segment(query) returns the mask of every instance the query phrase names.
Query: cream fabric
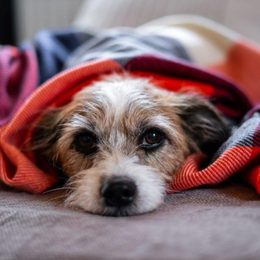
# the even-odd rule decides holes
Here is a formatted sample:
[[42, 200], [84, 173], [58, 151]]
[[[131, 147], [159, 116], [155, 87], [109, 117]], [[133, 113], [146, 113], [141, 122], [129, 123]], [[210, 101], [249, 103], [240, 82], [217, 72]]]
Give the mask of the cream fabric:
[[260, 0], [254, 0], [198, 0], [194, 1], [188, 0], [116, 0], [111, 1], [103, 0], [86, 0], [80, 9], [79, 7], [79, 12], [74, 22], [75, 25], [85, 28], [90, 27], [98, 29], [103, 28], [110, 28], [114, 26], [129, 26], [135, 27], [154, 19], [165, 16], [176, 14], [188, 14], [199, 15], [214, 20], [238, 32], [243, 35], [260, 43]]
[[170, 37], [178, 41], [185, 49], [190, 57], [197, 65], [208, 66], [218, 63], [224, 60], [228, 51], [235, 41], [242, 37], [239, 34], [211, 20], [199, 16], [191, 15], [173, 15], [154, 20], [140, 26], [137, 30], [143, 33], [155, 33], [169, 37]]

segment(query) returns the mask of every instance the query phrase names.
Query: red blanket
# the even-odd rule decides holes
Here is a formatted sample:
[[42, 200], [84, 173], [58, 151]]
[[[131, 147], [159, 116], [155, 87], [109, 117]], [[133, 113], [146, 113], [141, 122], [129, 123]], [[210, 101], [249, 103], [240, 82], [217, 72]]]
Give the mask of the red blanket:
[[[238, 122], [252, 108], [252, 104], [245, 95], [232, 83], [220, 77], [179, 61], [171, 61], [149, 56], [137, 56], [129, 59], [123, 67], [113, 60], [101, 60], [90, 62], [59, 74], [48, 81], [35, 91], [23, 105], [8, 124], [0, 129], [0, 177], [3, 182], [13, 187], [30, 192], [39, 193], [51, 187], [58, 179], [52, 168], [47, 172], [37, 166], [33, 156], [27, 148], [34, 125], [45, 110], [50, 107], [60, 106], [69, 101], [72, 95], [95, 80], [101, 75], [112, 72], [126, 70], [135, 75], [144, 77], [148, 76], [163, 88], [173, 91], [178, 91], [192, 85], [194, 89], [210, 99], [214, 96], [217, 108], [227, 116]], [[259, 114], [251, 112], [245, 119], [244, 123], [232, 135], [216, 154], [211, 164], [204, 169], [198, 168], [204, 156], [196, 154], [189, 157], [170, 185], [169, 192], [184, 190], [206, 184], [215, 184], [223, 181], [235, 174], [242, 172], [246, 178], [260, 194], [260, 170], [259, 166], [260, 144], [260, 119]]]

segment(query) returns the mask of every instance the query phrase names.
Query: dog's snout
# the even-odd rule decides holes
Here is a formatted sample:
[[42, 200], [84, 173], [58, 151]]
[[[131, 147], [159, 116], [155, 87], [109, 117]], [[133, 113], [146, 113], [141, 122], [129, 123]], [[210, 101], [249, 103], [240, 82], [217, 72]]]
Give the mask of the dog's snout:
[[101, 194], [104, 199], [106, 206], [117, 207], [122, 207], [130, 205], [134, 200], [136, 193], [136, 184], [131, 179], [123, 177], [113, 177], [113, 178], [109, 180], [104, 182], [101, 188]]

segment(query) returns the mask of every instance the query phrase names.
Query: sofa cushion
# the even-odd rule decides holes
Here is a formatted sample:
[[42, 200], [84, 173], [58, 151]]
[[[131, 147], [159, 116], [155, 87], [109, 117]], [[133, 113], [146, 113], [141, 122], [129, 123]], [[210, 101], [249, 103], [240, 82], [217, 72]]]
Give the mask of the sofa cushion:
[[62, 193], [56, 192], [43, 195], [32, 195], [7, 191], [0, 191], [0, 259], [119, 259], [241, 259], [260, 259], [260, 204], [259, 197], [250, 188], [237, 184], [227, 184], [213, 188], [206, 188], [186, 191], [168, 196], [164, 204], [157, 211], [142, 215], [127, 217], [105, 217], [65, 208], [61, 204]]

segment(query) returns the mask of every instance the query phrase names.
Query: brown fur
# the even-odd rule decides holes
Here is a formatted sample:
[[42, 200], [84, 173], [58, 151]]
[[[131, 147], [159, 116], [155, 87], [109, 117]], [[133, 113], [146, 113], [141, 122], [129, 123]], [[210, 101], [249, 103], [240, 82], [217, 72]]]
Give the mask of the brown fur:
[[[190, 153], [201, 151], [211, 155], [223, 141], [227, 138], [228, 130], [220, 115], [211, 104], [199, 96], [188, 94], [178, 94], [159, 89], [152, 85], [149, 81], [141, 80], [133, 80], [127, 78], [115, 76], [97, 83], [79, 92], [74, 98], [72, 102], [60, 108], [46, 112], [42, 119], [36, 127], [32, 144], [33, 149], [38, 156], [46, 158], [55, 167], [60, 166], [66, 176], [74, 176], [85, 170], [97, 167], [110, 157], [116, 155], [138, 158], [138, 164], [148, 166], [156, 170], [164, 181], [168, 182]], [[163, 146], [151, 153], [146, 152], [138, 146], [138, 139], [145, 129], [155, 126], [162, 129], [166, 136], [166, 140]], [[86, 156], [73, 149], [73, 140], [77, 132], [86, 128], [99, 138], [98, 152], [93, 155]], [[117, 86], [119, 80], [123, 83]], [[111, 94], [107, 92], [111, 90]]]

